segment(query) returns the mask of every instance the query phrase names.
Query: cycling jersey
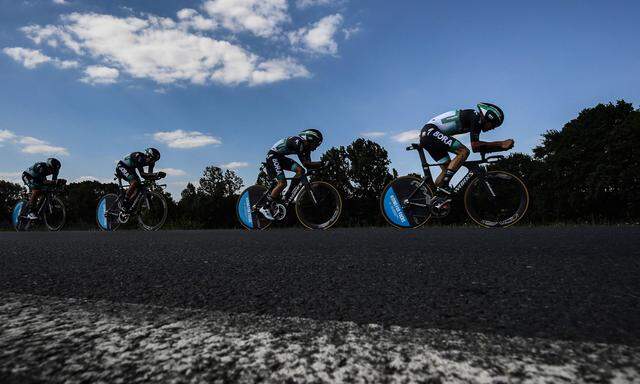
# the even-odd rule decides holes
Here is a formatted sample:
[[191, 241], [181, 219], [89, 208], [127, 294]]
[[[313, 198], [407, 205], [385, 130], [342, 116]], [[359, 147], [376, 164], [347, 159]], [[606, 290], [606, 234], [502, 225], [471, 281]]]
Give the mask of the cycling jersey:
[[273, 146], [269, 151], [267, 157], [267, 170], [269, 177], [281, 180], [285, 180], [284, 170], [292, 171], [295, 172], [298, 167], [302, 167], [297, 162], [285, 156], [288, 155], [297, 155], [302, 164], [311, 162], [310, 150], [306, 149], [304, 140], [298, 136], [291, 136], [278, 141]]
[[29, 188], [34, 189], [40, 189], [44, 187], [47, 176], [52, 175], [52, 179], [53, 181], [57, 180], [59, 169], [52, 169], [44, 162], [38, 162], [25, 171], [22, 176], [23, 181]]
[[478, 141], [481, 130], [481, 116], [477, 111], [470, 109], [450, 111], [435, 117], [428, 122], [427, 125], [435, 126], [440, 132], [450, 136], [467, 133], [470, 133], [471, 142]]
[[141, 181], [136, 171], [137, 170], [141, 175], [145, 173], [143, 167], [148, 166], [148, 173], [153, 173], [153, 169], [156, 163], [147, 160], [147, 156], [141, 152], [133, 152], [122, 160], [118, 162], [116, 169], [117, 176], [130, 182], [137, 181]]
[[452, 136], [460, 134], [469, 133], [471, 142], [478, 142], [481, 129], [481, 115], [474, 110], [468, 109], [447, 112], [437, 116], [430, 120], [423, 128], [420, 135], [420, 144], [438, 164], [446, 164], [451, 160], [448, 152], [454, 153], [460, 148], [465, 146], [462, 143]]

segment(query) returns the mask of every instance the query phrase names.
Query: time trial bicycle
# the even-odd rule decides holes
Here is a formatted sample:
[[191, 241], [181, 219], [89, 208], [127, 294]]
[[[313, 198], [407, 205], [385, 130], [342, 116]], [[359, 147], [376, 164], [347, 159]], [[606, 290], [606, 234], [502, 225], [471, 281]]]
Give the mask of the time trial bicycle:
[[[309, 170], [301, 177], [300, 181], [292, 190], [289, 186], [283, 196], [283, 200], [275, 203], [274, 221], [283, 221], [287, 214], [287, 208], [294, 204], [296, 215], [300, 223], [310, 229], [327, 229], [334, 225], [339, 219], [342, 211], [342, 199], [336, 188], [324, 181], [310, 181], [309, 177], [317, 175], [318, 170]], [[259, 210], [266, 202], [267, 196], [276, 185], [274, 180], [268, 188], [261, 185], [253, 185], [244, 190], [239, 197], [236, 210], [238, 219], [243, 226], [250, 230], [264, 230], [274, 222], [265, 217]], [[262, 163], [261, 172], [266, 168], [266, 164]], [[285, 180], [293, 180], [292, 177]]]
[[155, 231], [160, 229], [166, 221], [168, 214], [168, 208], [166, 200], [163, 194], [163, 189], [167, 185], [161, 185], [156, 183], [157, 179], [146, 179], [139, 184], [137, 193], [129, 210], [125, 211], [123, 207], [126, 197], [126, 190], [122, 184], [122, 180], [117, 176], [113, 179], [118, 181], [119, 188], [117, 193], [110, 193], [103, 196], [99, 201], [96, 212], [96, 217], [97, 223], [100, 229], [106, 231], [114, 231], [118, 229], [120, 225], [128, 223], [131, 218], [136, 218], [140, 228], [146, 231]]
[[[453, 189], [453, 197], [464, 192], [463, 200], [467, 214], [474, 222], [484, 227], [494, 228], [514, 225], [524, 217], [529, 205], [529, 194], [526, 186], [522, 180], [509, 172], [493, 169], [492, 165], [505, 158], [497, 155], [487, 157], [485, 153], [481, 153], [481, 160], [467, 161], [462, 164], [469, 171]], [[433, 191], [435, 187], [430, 168], [440, 164], [428, 164], [423, 150], [419, 144], [413, 144], [405, 149], [406, 151], [417, 150], [421, 160], [424, 177], [403, 176], [391, 181], [383, 190], [380, 200], [380, 207], [383, 215], [390, 224], [398, 228], [416, 228], [425, 224], [431, 217], [444, 218], [451, 212], [451, 201], [441, 205], [442, 199], [434, 196]]]
[[34, 220], [30, 220], [27, 216], [29, 211], [28, 206], [28, 198], [25, 196], [15, 204], [12, 214], [12, 221], [16, 231], [26, 231], [36, 229], [39, 223], [43, 223], [49, 231], [58, 231], [62, 229], [66, 221], [66, 210], [63, 201], [57, 196], [63, 192], [66, 180], [60, 179], [53, 185], [48, 185], [43, 188], [44, 193], [37, 202], [38, 205], [35, 211], [38, 218]]

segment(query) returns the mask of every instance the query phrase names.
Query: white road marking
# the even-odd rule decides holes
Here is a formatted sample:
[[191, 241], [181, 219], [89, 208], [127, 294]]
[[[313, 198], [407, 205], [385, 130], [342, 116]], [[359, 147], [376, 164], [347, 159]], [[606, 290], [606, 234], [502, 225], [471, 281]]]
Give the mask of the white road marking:
[[640, 348], [631, 346], [559, 341], [440, 330], [358, 325], [354, 323], [228, 313], [15, 294], [0, 291], [0, 377], [21, 377], [47, 381], [72, 383], [89, 382], [130, 383], [145, 382], [179, 383], [232, 382], [392, 382], [458, 382], [481, 383], [506, 382], [531, 383], [565, 383], [583, 382], [640, 383]]

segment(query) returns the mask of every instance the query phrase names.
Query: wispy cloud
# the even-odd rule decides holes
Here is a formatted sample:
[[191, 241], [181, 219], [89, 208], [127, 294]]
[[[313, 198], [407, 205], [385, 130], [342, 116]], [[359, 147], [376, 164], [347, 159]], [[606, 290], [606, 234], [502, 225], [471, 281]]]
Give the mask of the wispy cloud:
[[221, 168], [234, 169], [244, 168], [249, 167], [250, 164], [247, 162], [234, 161], [225, 164], [221, 164], [220, 166]]
[[29, 69], [33, 69], [45, 63], [50, 63], [61, 69], [67, 69], [76, 68], [80, 65], [77, 61], [71, 60], [63, 60], [47, 56], [40, 51], [21, 47], [12, 47], [8, 48], [4, 48], [3, 52], [14, 60], [20, 63], [25, 67]]
[[292, 45], [306, 51], [318, 54], [336, 54], [338, 50], [338, 45], [334, 38], [337, 31], [343, 20], [342, 14], [333, 14], [325, 17], [310, 26], [301, 28], [288, 34], [288, 38]]
[[403, 143], [413, 142], [417, 142], [419, 139], [419, 131], [417, 130], [408, 130], [410, 131], [405, 131], [395, 135], [392, 137], [395, 141]]
[[112, 84], [116, 82], [119, 76], [119, 72], [117, 69], [104, 66], [90, 66], [85, 69], [85, 76], [80, 80], [83, 82], [94, 85], [108, 84]]
[[324, 6], [329, 5], [338, 4], [343, 2], [343, 0], [297, 0], [295, 5], [299, 8], [303, 9], [314, 6]]
[[247, 31], [261, 37], [272, 37], [278, 34], [281, 30], [281, 26], [290, 21], [287, 0], [211, 0], [204, 2], [203, 7], [207, 14], [227, 29], [236, 32]]
[[0, 143], [9, 142], [18, 146], [21, 147], [21, 152], [28, 154], [64, 155], [69, 155], [67, 148], [59, 146], [52, 145], [48, 142], [31, 136], [20, 136], [9, 130], [0, 130]]
[[166, 172], [165, 173], [169, 176], [176, 177], [180, 176], [184, 176], [188, 174], [184, 170], [173, 168], [163, 168], [158, 171]]
[[74, 183], [79, 183], [88, 181], [92, 181], [99, 182], [105, 184], [114, 183], [115, 181], [111, 178], [101, 178], [93, 176], [81, 176], [71, 181]]
[[386, 132], [376, 131], [372, 131], [370, 132], [362, 132], [361, 135], [362, 137], [369, 138], [377, 138], [386, 136]]
[[172, 148], [187, 149], [201, 147], [211, 145], [218, 145], [223, 143], [219, 138], [196, 131], [175, 130], [175, 131], [158, 132], [153, 134], [155, 140], [165, 144]]

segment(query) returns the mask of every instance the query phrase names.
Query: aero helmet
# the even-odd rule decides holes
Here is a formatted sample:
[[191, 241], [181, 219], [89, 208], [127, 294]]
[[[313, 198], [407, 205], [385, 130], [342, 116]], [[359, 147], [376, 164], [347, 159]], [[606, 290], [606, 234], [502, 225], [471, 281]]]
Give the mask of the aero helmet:
[[503, 123], [504, 119], [504, 114], [502, 110], [497, 106], [493, 104], [489, 103], [483, 103], [478, 104], [477, 106], [484, 120], [484, 121], [488, 121], [492, 123], [493, 129], [499, 127]]
[[313, 149], [317, 148], [321, 144], [323, 140], [323, 136], [321, 132], [319, 130], [315, 129], [308, 129], [299, 133], [299, 136], [309, 143]]
[[46, 163], [49, 168], [55, 170], [59, 170], [61, 167], [61, 163], [58, 159], [54, 158], [48, 158]]
[[159, 160], [161, 156], [159, 150], [158, 150], [154, 148], [147, 148], [145, 151], [146, 156], [147, 156], [154, 162]]

